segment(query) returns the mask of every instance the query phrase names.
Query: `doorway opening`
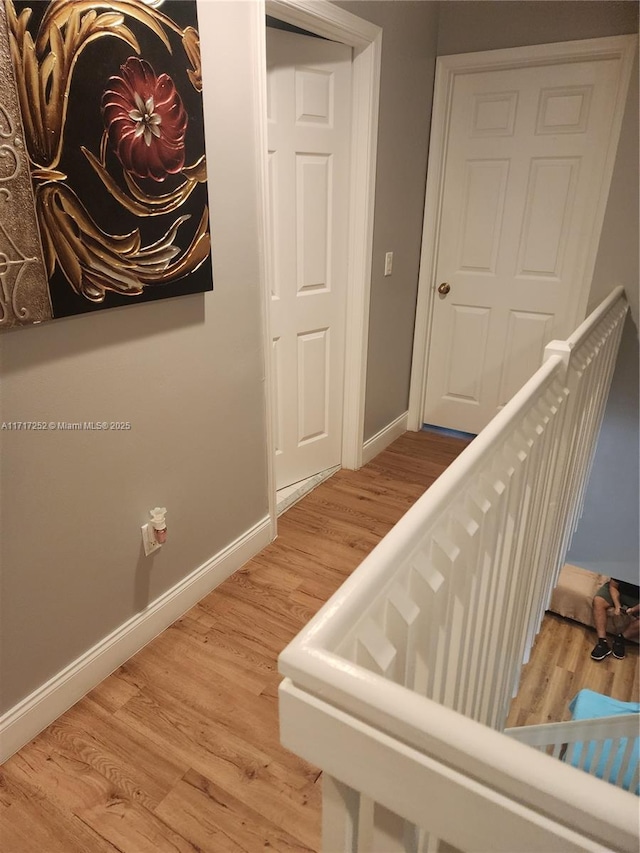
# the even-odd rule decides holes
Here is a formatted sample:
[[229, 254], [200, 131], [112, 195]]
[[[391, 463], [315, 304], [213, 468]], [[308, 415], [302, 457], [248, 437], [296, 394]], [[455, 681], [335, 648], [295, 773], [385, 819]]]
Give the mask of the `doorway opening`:
[[[295, 0], [267, 0], [264, 7], [267, 15], [308, 32], [353, 47], [350, 159], [352, 166], [349, 182], [349, 220], [347, 224], [349, 284], [346, 300], [345, 362], [340, 460], [341, 467], [356, 469], [362, 465], [362, 457], [370, 276], [373, 238], [373, 215], [382, 29], [325, 1], [303, 6]], [[259, 186], [263, 223], [264, 256], [263, 277], [265, 283], [264, 312], [267, 413], [267, 429], [269, 448], [275, 448], [273, 417], [276, 388], [274, 377], [271, 329], [269, 319], [269, 304], [271, 296], [271, 266], [269, 224], [267, 144], [268, 132], [267, 123], [265, 21], [263, 16], [260, 32], [256, 33], [258, 88], [261, 107]], [[270, 510], [274, 534], [276, 521], [275, 454], [268, 459]]]

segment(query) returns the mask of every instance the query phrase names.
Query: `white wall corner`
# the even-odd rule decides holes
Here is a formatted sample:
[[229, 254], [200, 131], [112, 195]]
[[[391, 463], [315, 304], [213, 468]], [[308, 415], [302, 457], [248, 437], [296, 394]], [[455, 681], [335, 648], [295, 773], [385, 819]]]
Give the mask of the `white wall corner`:
[[157, 599], [144, 610], [127, 621], [5, 713], [0, 719], [0, 763], [2, 763], [61, 715], [104, 679], [157, 636], [272, 541], [272, 519], [267, 516]]
[[256, 166], [256, 191], [261, 263], [260, 267], [261, 317], [264, 369], [264, 396], [266, 435], [266, 455], [268, 504], [272, 527], [271, 538], [275, 539], [277, 532], [276, 486], [274, 416], [274, 390], [275, 377], [273, 361], [273, 347], [270, 318], [271, 296], [275, 283], [271, 280], [273, 271], [272, 248], [269, 236], [268, 150], [267, 105], [267, 65], [265, 31], [265, 6], [262, 0], [252, 5], [252, 37], [254, 58], [253, 71], [256, 142], [255, 146]]
[[405, 412], [365, 442], [363, 448], [362, 461], [363, 465], [370, 461], [399, 437], [407, 431], [408, 416], [408, 412]]

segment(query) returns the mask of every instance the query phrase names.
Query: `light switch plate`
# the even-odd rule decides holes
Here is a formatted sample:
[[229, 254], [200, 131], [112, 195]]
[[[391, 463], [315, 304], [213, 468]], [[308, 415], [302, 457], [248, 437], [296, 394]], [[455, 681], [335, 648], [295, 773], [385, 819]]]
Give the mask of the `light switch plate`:
[[393, 260], [393, 252], [387, 252], [385, 256], [384, 276], [390, 276], [392, 272]]

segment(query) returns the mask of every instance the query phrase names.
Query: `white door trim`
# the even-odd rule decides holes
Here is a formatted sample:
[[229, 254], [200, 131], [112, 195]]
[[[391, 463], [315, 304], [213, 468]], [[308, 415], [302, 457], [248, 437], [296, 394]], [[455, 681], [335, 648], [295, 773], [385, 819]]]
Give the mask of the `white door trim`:
[[[270, 272], [269, 257], [267, 160], [265, 14], [321, 36], [339, 41], [354, 48], [352, 71], [350, 214], [349, 219], [349, 285], [346, 310], [345, 370], [341, 466], [350, 469], [360, 468], [362, 460], [372, 250], [382, 29], [323, 0], [263, 0], [256, 4], [256, 14], [262, 23], [254, 32], [259, 117], [258, 142], [259, 147], [258, 184], [262, 239], [263, 320], [265, 371], [267, 403], [267, 437], [269, 449], [273, 448], [272, 405], [273, 370], [271, 363], [271, 337], [269, 325]], [[270, 510], [275, 531], [275, 486], [274, 453], [268, 453]]]
[[557, 62], [588, 60], [621, 59], [620, 71], [610, 143], [603, 172], [592, 234], [583, 235], [587, 249], [577, 281], [583, 285], [575, 288], [571, 300], [572, 327], [576, 326], [585, 316], [608, 194], [625, 106], [629, 81], [637, 43], [637, 35], [611, 37], [547, 44], [438, 57], [436, 70], [420, 265], [409, 403], [408, 430], [421, 429], [426, 390], [439, 230], [448, 129], [453, 88], [457, 74], [520, 68]]

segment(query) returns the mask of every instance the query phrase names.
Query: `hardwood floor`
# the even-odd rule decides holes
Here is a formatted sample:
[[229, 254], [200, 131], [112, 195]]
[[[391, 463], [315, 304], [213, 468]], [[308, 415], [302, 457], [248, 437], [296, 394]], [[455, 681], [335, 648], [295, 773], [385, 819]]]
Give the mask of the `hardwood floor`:
[[532, 725], [571, 719], [568, 704], [579, 690], [587, 688], [622, 701], [640, 702], [638, 655], [638, 644], [627, 643], [626, 655], [623, 660], [616, 659], [611, 655], [598, 663], [590, 659], [590, 655], [597, 638], [594, 630], [555, 614], [547, 613], [533, 648], [530, 660], [523, 668], [519, 690], [511, 704], [507, 726]]
[[267, 849], [283, 853], [320, 849], [320, 772], [279, 745], [277, 706], [277, 655], [382, 537], [465, 446], [465, 441], [424, 433], [407, 433], [359, 472], [340, 471], [279, 518], [279, 538], [113, 674], [6, 763], [0, 772], [0, 849], [5, 853], [195, 853], [256, 853]]
[[[465, 446], [462, 441], [426, 433], [407, 433], [359, 472], [340, 471], [279, 518], [279, 538], [89, 694], [6, 763], [0, 772], [0, 848], [3, 853], [253, 853], [266, 850], [287, 853], [320, 850], [320, 771], [280, 747], [277, 708], [277, 655], [382, 537]], [[594, 632], [547, 614], [511, 711], [510, 726], [567, 718], [566, 703], [582, 686], [627, 700], [638, 696], [638, 649], [632, 646], [625, 660], [590, 661]]]

